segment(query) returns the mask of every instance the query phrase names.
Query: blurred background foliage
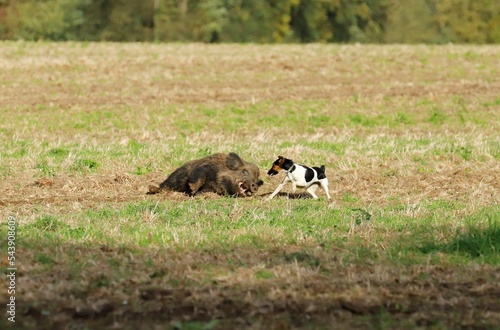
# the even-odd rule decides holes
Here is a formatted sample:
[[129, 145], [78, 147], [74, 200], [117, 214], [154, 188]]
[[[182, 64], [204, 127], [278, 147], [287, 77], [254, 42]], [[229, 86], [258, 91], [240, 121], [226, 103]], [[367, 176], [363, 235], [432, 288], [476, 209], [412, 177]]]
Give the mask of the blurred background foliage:
[[70, 40], [93, 41], [229, 42], [283, 43], [292, 42], [391, 43], [500, 43], [500, 1], [496, 0], [0, 0], [0, 39], [25, 40], [50, 40], [61, 41]]

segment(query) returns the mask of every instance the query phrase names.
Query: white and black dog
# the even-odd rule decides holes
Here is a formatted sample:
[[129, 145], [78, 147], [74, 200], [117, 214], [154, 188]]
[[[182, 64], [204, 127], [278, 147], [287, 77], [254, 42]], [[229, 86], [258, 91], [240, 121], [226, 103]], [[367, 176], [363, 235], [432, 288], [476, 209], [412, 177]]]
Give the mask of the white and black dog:
[[286, 183], [291, 182], [292, 184], [292, 192], [295, 192], [297, 186], [298, 187], [305, 188], [308, 193], [314, 198], [318, 198], [315, 192], [320, 185], [326, 193], [328, 199], [331, 199], [328, 189], [328, 180], [325, 173], [325, 166], [317, 167], [312, 167], [296, 164], [291, 159], [287, 159], [282, 156], [278, 156], [278, 159], [273, 164], [271, 168], [267, 173], [268, 175], [273, 176], [277, 174], [282, 170], [286, 170], [287, 172], [285, 177], [282, 182], [268, 198], [270, 200], [284, 187]]

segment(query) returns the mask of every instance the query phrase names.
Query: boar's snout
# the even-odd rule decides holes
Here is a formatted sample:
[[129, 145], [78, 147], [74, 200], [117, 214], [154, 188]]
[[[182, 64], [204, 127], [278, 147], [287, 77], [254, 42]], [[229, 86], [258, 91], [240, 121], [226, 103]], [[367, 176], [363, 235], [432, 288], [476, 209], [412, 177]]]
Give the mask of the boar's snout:
[[243, 179], [239, 184], [242, 194], [248, 196], [252, 196], [253, 194], [254, 193], [258, 191], [259, 187], [263, 184], [263, 180], [257, 180], [259, 181], [255, 182], [251, 180]]

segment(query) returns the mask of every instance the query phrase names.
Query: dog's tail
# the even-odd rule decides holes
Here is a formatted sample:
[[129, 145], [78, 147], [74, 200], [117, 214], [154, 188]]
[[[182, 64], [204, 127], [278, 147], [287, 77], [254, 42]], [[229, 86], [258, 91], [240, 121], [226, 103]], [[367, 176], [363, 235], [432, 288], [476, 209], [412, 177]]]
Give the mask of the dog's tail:
[[321, 167], [320, 167], [323, 172], [325, 172], [326, 168], [325, 165], [321, 165]]

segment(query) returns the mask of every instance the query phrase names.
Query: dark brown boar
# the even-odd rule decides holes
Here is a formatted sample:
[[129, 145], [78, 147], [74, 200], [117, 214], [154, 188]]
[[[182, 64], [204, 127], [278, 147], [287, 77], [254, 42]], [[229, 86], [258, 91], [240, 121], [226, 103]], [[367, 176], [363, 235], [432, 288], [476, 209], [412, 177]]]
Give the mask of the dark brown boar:
[[165, 189], [181, 192], [191, 195], [194, 195], [200, 192], [213, 192], [221, 195], [240, 196], [250, 196], [256, 192], [263, 183], [260, 179], [260, 173], [257, 165], [245, 161], [235, 153], [224, 154], [218, 153], [200, 159], [192, 160], [179, 167], [162, 182], [159, 187], [150, 186], [150, 193], [155, 193]]

